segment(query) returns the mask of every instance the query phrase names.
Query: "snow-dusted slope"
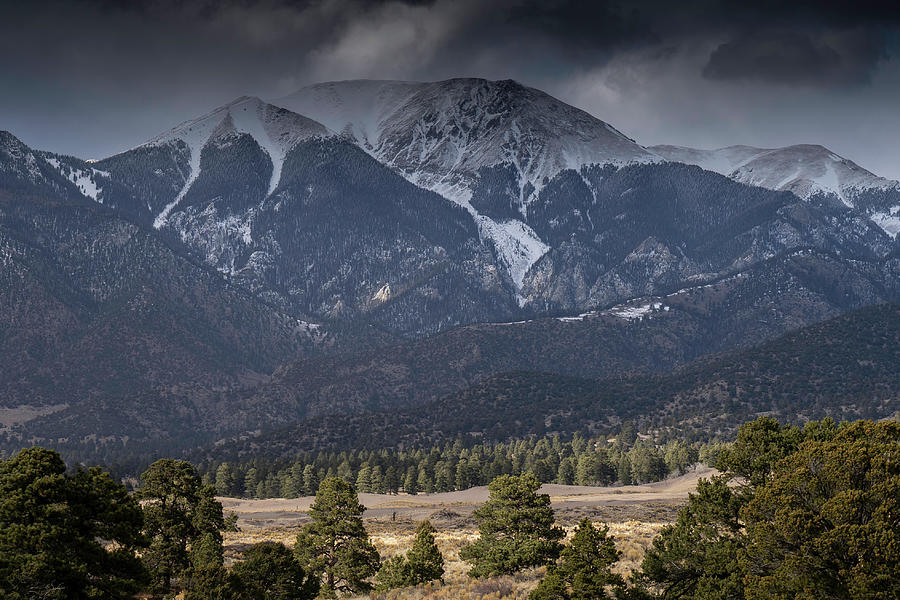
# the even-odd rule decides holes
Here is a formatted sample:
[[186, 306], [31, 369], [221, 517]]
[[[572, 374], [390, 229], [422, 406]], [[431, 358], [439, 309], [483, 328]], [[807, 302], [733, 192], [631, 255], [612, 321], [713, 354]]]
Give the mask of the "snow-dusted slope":
[[704, 150], [667, 145], [649, 147], [653, 152], [670, 161], [696, 165], [707, 170], [718, 172], [742, 183], [782, 191], [789, 191], [804, 199], [820, 195], [831, 196], [850, 208], [861, 210], [888, 235], [896, 237], [900, 231], [900, 183], [877, 176], [848, 159], [840, 156], [820, 145], [795, 145], [782, 148], [766, 149], [744, 146], [733, 146], [712, 150]]
[[608, 124], [541, 91], [510, 81], [490, 81], [479, 79], [454, 79], [429, 83], [385, 81], [346, 81], [317, 84], [272, 102], [326, 124], [330, 128], [352, 137], [382, 161], [394, 167], [424, 187], [438, 191], [456, 190], [456, 200], [465, 201], [467, 190], [480, 168], [504, 164], [513, 164], [519, 172], [524, 204], [534, 196], [527, 184], [539, 189], [545, 177], [551, 177], [561, 170], [589, 164], [621, 164], [656, 160], [655, 156]]
[[667, 160], [697, 165], [705, 169], [721, 173], [743, 183], [775, 190], [791, 191], [802, 198], [807, 199], [819, 193], [834, 194], [849, 206], [853, 206], [853, 197], [858, 191], [874, 189], [883, 190], [899, 186], [897, 182], [877, 176], [848, 159], [842, 157], [819, 145], [808, 145], [804, 144], [772, 149], [765, 149], [746, 146], [733, 146], [712, 150], [701, 150], [676, 146], [654, 146], [649, 149]]
[[103, 204], [103, 199], [101, 195], [103, 187], [100, 177], [110, 178], [110, 173], [91, 168], [83, 169], [63, 163], [58, 157], [48, 157], [44, 159], [64, 177], [72, 182], [84, 196]]
[[[395, 168], [413, 183], [436, 192], [467, 208], [476, 220], [483, 237], [491, 240], [517, 286], [528, 269], [543, 255], [547, 247], [524, 221], [530, 203], [534, 201], [546, 181], [565, 169], [577, 169], [588, 164], [626, 164], [660, 159], [608, 124], [545, 93], [511, 81], [489, 81], [481, 79], [454, 79], [429, 83], [385, 81], [348, 81], [321, 83], [272, 102], [308, 116], [349, 137], [383, 163]], [[517, 180], [518, 196], [515, 200], [523, 219], [490, 219], [471, 205], [473, 187], [484, 168], [513, 166]]]
[[242, 97], [199, 118], [186, 122], [151, 140], [144, 145], [165, 145], [181, 140], [187, 145], [190, 153], [189, 174], [183, 187], [173, 201], [168, 204], [154, 220], [154, 227], [159, 228], [164, 225], [170, 213], [184, 197], [199, 175], [202, 150], [211, 139], [234, 133], [245, 133], [250, 135], [268, 155], [273, 167], [268, 189], [269, 195], [274, 191], [280, 180], [282, 168], [286, 154], [299, 141], [314, 136], [330, 135], [330, 131], [322, 124], [290, 111], [266, 103], [255, 97]]

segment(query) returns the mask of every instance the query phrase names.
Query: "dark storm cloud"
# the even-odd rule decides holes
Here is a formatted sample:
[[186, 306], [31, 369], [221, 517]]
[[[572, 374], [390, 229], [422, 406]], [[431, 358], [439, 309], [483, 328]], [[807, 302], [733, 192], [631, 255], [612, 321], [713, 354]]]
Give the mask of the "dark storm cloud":
[[760, 80], [795, 85], [852, 85], [868, 83], [879, 61], [887, 58], [886, 43], [882, 36], [874, 35], [863, 29], [831, 36], [830, 40], [806, 33], [791, 31], [767, 31], [743, 35], [721, 45], [713, 51], [703, 71], [703, 75], [709, 78], [726, 80], [743, 79]]

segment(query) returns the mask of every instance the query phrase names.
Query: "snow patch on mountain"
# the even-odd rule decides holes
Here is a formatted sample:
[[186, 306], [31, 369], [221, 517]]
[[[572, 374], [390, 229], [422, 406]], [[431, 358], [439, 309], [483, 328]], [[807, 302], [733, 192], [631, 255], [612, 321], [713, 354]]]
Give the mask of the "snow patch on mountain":
[[280, 180], [285, 156], [298, 141], [311, 137], [332, 135], [330, 131], [322, 124], [287, 110], [266, 103], [255, 97], [242, 97], [199, 118], [186, 122], [151, 140], [146, 145], [160, 145], [171, 144], [181, 140], [187, 145], [190, 153], [189, 175], [184, 185], [175, 198], [154, 220], [154, 227], [158, 229], [165, 224], [171, 211], [180, 203], [200, 174], [200, 161], [203, 148], [213, 139], [229, 133], [244, 133], [250, 135], [269, 157], [273, 167], [267, 194], [274, 192]]
[[[499, 222], [482, 215], [475, 214], [481, 237], [491, 240], [498, 253], [500, 261], [509, 273], [518, 291], [522, 289], [525, 275], [532, 265], [550, 249], [527, 224], [517, 220], [511, 220]], [[520, 303], [525, 301], [520, 298]]]
[[670, 308], [661, 302], [648, 302], [638, 305], [622, 305], [609, 309], [604, 313], [630, 321], [643, 319], [645, 316], [649, 316], [656, 312], [662, 311], [667, 312]]
[[390, 299], [392, 295], [391, 287], [387, 282], [376, 292], [372, 298], [373, 301], [383, 303]]
[[889, 211], [880, 212], [876, 213], [871, 216], [871, 220], [890, 236], [896, 238], [900, 232], [900, 205], [892, 207]]
[[102, 186], [97, 181], [98, 176], [110, 177], [110, 173], [94, 169], [84, 170], [62, 163], [57, 157], [48, 157], [44, 160], [62, 175], [74, 184], [83, 195], [97, 202], [102, 204], [103, 200], [100, 194], [102, 190]]

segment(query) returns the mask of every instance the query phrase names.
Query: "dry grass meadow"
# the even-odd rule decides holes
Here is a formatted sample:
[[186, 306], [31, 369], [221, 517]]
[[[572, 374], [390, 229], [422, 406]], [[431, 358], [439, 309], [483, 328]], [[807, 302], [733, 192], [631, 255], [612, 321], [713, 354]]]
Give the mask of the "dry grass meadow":
[[[541, 568], [512, 576], [476, 580], [466, 576], [467, 566], [457, 555], [463, 545], [477, 537], [477, 527], [470, 513], [487, 499], [487, 488], [481, 487], [458, 492], [414, 496], [361, 494], [359, 499], [368, 508], [363, 518], [372, 539], [383, 558], [409, 550], [417, 522], [429, 517], [437, 530], [437, 543], [445, 558], [446, 573], [444, 585], [437, 583], [370, 595], [377, 600], [510, 600], [526, 598], [542, 575]], [[559, 523], [569, 531], [585, 516], [595, 523], [607, 525], [623, 555], [614, 570], [626, 576], [640, 564], [646, 549], [663, 526], [672, 522], [699, 478], [713, 475], [713, 470], [700, 468], [684, 476], [653, 484], [605, 488], [573, 486], [545, 485], [541, 491], [549, 494]], [[298, 531], [308, 520], [306, 512], [313, 498], [250, 500], [222, 498], [225, 511], [237, 513], [240, 531], [226, 534], [226, 556], [229, 561], [239, 560], [243, 550], [250, 545], [262, 541], [280, 541], [292, 547]]]

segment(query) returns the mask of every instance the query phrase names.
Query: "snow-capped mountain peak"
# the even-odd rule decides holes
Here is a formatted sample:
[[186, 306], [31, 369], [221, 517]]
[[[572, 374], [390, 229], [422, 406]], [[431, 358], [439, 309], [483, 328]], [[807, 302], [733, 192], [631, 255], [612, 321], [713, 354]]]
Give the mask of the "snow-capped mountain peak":
[[329, 129], [320, 123], [285, 109], [264, 102], [258, 98], [245, 96], [237, 99], [199, 118], [184, 122], [171, 130], [152, 139], [144, 145], [162, 145], [180, 141], [186, 144], [190, 153], [189, 174], [183, 187], [173, 201], [168, 204], [154, 220], [154, 227], [161, 228], [171, 212], [185, 196], [199, 175], [202, 149], [211, 141], [233, 133], [249, 134], [270, 158], [273, 167], [267, 194], [273, 193], [279, 183], [285, 157], [290, 149], [298, 142], [309, 137], [331, 135]]
[[[440, 194], [468, 209], [478, 225], [483, 237], [492, 241], [515, 284], [519, 286], [526, 271], [543, 255], [547, 247], [524, 221], [530, 204], [534, 202], [545, 183], [561, 171], [593, 164], [623, 164], [658, 161], [658, 157], [608, 124], [545, 93], [511, 80], [491, 81], [473, 77], [426, 83], [370, 80], [329, 82], [306, 87], [273, 103], [310, 116], [352, 140], [385, 165], [392, 167], [413, 183]], [[512, 169], [516, 181], [511, 199], [523, 219], [491, 219], [472, 206], [473, 187], [492, 168]]]
[[732, 146], [711, 150], [704, 150], [668, 145], [653, 146], [649, 149], [666, 160], [697, 165], [704, 169], [720, 173], [742, 183], [779, 191], [789, 191], [806, 200], [819, 196], [831, 197], [851, 209], [859, 209], [886, 233], [895, 238], [900, 232], [900, 182], [877, 176], [854, 162], [835, 153], [824, 146], [812, 144], [800, 144], [781, 148], [767, 149], [748, 146]]
[[657, 160], [656, 156], [608, 124], [545, 93], [511, 80], [495, 81], [470, 78], [425, 83], [394, 81], [340, 81], [312, 85], [273, 102], [317, 120], [353, 139], [384, 163], [389, 164], [423, 187], [445, 193], [456, 190], [455, 199], [465, 202], [466, 192], [482, 168], [511, 163], [520, 175], [520, 188], [532, 190], [523, 203], [533, 199], [544, 180], [567, 168], [577, 169], [586, 164], [622, 164]]
[[897, 182], [879, 177], [849, 160], [820, 145], [808, 144], [799, 144], [781, 148], [767, 149], [748, 146], [732, 146], [711, 150], [703, 150], [669, 145], [651, 146], [650, 150], [668, 160], [697, 165], [705, 169], [721, 173], [743, 183], [780, 191], [790, 191], [802, 198], [807, 199], [819, 193], [833, 194], [848, 206], [853, 206], [853, 197], [858, 190], [873, 189], [888, 189], [897, 186]]

